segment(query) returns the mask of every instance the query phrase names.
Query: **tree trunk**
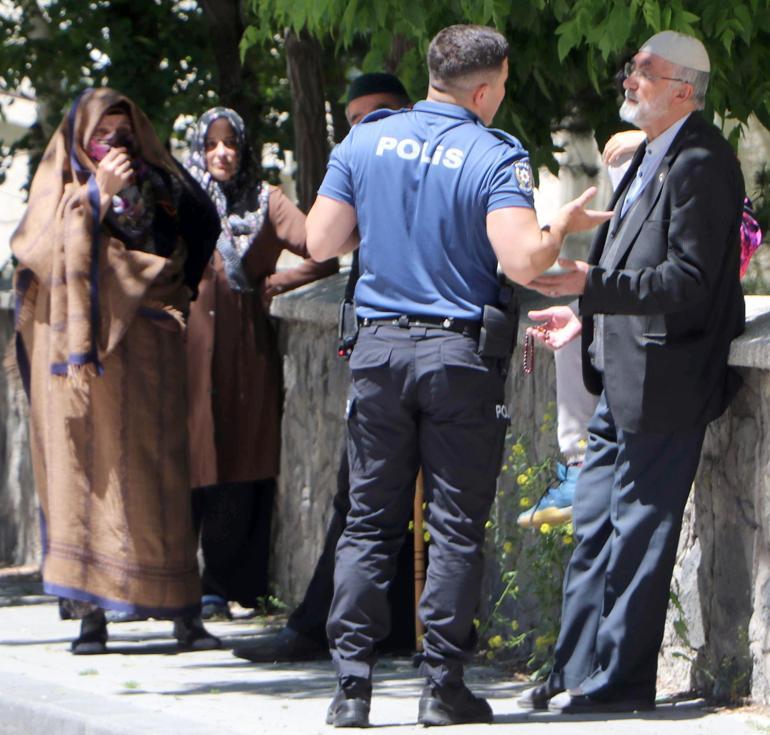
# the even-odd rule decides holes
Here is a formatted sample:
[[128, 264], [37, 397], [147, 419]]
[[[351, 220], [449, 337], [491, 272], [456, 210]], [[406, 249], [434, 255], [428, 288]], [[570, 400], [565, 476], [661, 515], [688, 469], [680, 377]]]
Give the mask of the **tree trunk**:
[[257, 80], [241, 62], [239, 46], [244, 30], [244, 23], [241, 0], [200, 0], [207, 20], [212, 48], [217, 67], [217, 89], [221, 103], [239, 112], [245, 123], [249, 139], [253, 142], [258, 138], [260, 133], [262, 108]]
[[291, 31], [287, 31], [285, 39], [288, 78], [292, 96], [292, 115], [294, 126], [295, 152], [298, 168], [296, 178], [299, 208], [307, 212], [312, 204], [324, 175], [328, 151], [323, 77], [322, 72], [323, 59], [321, 45], [304, 30], [298, 35]]

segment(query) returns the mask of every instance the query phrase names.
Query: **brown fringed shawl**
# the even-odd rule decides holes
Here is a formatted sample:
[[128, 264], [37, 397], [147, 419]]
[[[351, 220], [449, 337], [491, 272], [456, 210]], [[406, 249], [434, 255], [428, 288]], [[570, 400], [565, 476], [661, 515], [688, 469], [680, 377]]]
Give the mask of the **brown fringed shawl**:
[[[31, 277], [23, 271], [30, 270], [37, 281], [50, 291], [51, 372], [58, 375], [72, 374], [74, 369], [89, 365], [98, 369], [101, 362], [120, 340], [144, 296], [163, 266], [163, 260], [130, 250], [109, 235], [99, 222], [99, 192], [93, 175], [96, 168], [84, 149], [104, 112], [119, 102], [128, 107], [141, 157], [149, 164], [179, 178], [179, 169], [160, 142], [146, 117], [129, 99], [108, 88], [85, 91], [78, 99], [51, 139], [33, 180], [27, 211], [12, 239], [12, 250], [20, 265], [17, 296], [21, 320], [28, 311], [29, 297], [26, 290]], [[111, 307], [107, 314], [100, 308], [100, 290], [108, 290]]]
[[[10, 245], [19, 262], [15, 279], [17, 298], [17, 360], [30, 401], [30, 443], [43, 524], [44, 588], [50, 593], [107, 607], [167, 618], [197, 608], [200, 591], [190, 504], [186, 420], [186, 368], [183, 323], [189, 300], [218, 237], [218, 216], [206, 197], [165, 151], [144, 115], [130, 100], [110, 89], [86, 90], [54, 134], [33, 181], [28, 209]], [[119, 101], [128, 106], [141, 159], [165, 177], [175, 177], [175, 187], [181, 191], [172, 253], [167, 256], [126, 247], [99, 218], [98, 192], [85, 147], [103, 113]]]

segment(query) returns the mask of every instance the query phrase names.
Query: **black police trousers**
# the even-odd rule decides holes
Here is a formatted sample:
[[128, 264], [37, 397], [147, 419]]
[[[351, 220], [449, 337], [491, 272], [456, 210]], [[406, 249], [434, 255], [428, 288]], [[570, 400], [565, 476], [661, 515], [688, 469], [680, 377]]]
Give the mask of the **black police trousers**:
[[[333, 508], [322, 551], [302, 601], [290, 615], [287, 622], [288, 627], [315, 641], [321, 646], [327, 646], [326, 625], [333, 595], [336, 546], [343, 531], [350, 506], [349, 466], [346, 447], [341, 456], [337, 482], [337, 490], [333, 498]], [[391, 633], [377, 647], [381, 653], [401, 652], [413, 652], [415, 643], [414, 606], [414, 547], [412, 535], [404, 527], [403, 532], [406, 538], [398, 557], [394, 579], [388, 591], [388, 604], [391, 616]]]
[[504, 400], [504, 380], [499, 361], [478, 356], [476, 340], [458, 333], [425, 327], [404, 328], [378, 325], [362, 329], [350, 361], [352, 380], [347, 409], [351, 507], [337, 548], [334, 595], [326, 631], [338, 676], [371, 677], [375, 643], [388, 635], [389, 613], [386, 597], [411, 511], [413, 484], [422, 465], [427, 506], [426, 521], [431, 538], [430, 558], [425, 589], [419, 604], [419, 614], [426, 628], [421, 673], [440, 685], [462, 680], [463, 666], [475, 643], [473, 621], [480, 597], [484, 528], [494, 496], [508, 421]]

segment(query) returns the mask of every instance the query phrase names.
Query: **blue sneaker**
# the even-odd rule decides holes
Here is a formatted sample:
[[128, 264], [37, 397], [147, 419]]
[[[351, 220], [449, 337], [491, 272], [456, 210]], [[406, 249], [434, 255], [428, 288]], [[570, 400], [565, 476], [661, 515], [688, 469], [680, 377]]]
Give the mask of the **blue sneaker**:
[[548, 488], [533, 507], [521, 513], [516, 521], [521, 528], [536, 528], [545, 523], [556, 525], [567, 523], [572, 520], [572, 506], [577, 478], [582, 467], [578, 465], [566, 466], [557, 462], [556, 473], [558, 484]]
[[208, 594], [201, 597], [201, 620], [232, 620], [232, 615], [227, 601], [219, 595]]

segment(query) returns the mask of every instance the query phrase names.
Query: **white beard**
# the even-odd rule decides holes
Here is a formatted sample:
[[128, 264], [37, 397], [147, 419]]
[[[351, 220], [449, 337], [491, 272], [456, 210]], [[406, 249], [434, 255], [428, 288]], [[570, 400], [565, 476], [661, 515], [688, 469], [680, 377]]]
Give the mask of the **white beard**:
[[638, 128], [648, 125], [664, 115], [665, 115], [668, 108], [668, 101], [664, 96], [659, 96], [651, 102], [643, 102], [630, 97], [626, 91], [626, 96], [620, 108], [619, 113], [620, 119], [634, 125]]
[[636, 124], [638, 115], [640, 110], [638, 103], [634, 104], [630, 102], [628, 98], [625, 98], [619, 110], [619, 116], [621, 120], [634, 124]]

